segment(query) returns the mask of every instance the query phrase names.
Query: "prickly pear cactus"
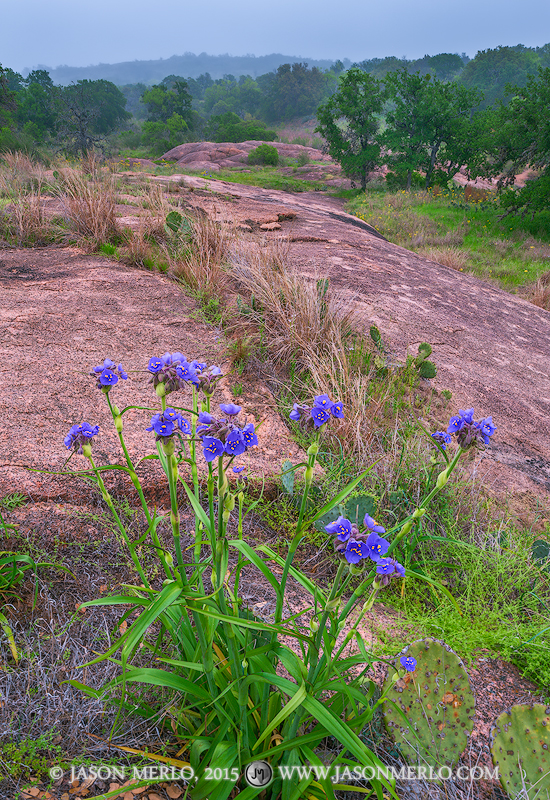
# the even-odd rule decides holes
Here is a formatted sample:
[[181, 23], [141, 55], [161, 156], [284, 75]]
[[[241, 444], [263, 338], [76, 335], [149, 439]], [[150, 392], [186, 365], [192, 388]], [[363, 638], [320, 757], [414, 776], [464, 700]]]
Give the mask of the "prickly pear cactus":
[[499, 716], [491, 732], [491, 751], [494, 765], [499, 767], [499, 778], [504, 789], [511, 798], [521, 796], [522, 800], [548, 800], [550, 796], [550, 707], [540, 704], [532, 705], [516, 705]]
[[[425, 765], [437, 770], [443, 766], [454, 767], [467, 744], [468, 737], [472, 730], [475, 711], [475, 701], [463, 663], [453, 651], [442, 642], [429, 638], [412, 643], [400, 654], [417, 659], [415, 672], [408, 672], [396, 682], [392, 681], [393, 670], [389, 671], [384, 688], [387, 692], [388, 699], [394, 701], [402, 713], [400, 714], [392, 703], [386, 702], [384, 708], [386, 727], [408, 761], [414, 765]], [[397, 668], [403, 670], [398, 657], [395, 663]], [[407, 718], [409, 725], [404, 722], [402, 714]]]
[[374, 517], [376, 508], [376, 498], [371, 495], [363, 493], [354, 493], [346, 499], [344, 516], [352, 522], [361, 526], [366, 514]]

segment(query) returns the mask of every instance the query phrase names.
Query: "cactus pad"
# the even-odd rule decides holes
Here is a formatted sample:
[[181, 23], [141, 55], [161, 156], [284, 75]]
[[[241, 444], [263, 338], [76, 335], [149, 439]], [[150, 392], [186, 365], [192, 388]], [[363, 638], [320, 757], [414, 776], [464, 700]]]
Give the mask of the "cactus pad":
[[511, 798], [521, 796], [522, 800], [547, 800], [550, 796], [550, 707], [540, 704], [531, 705], [516, 705], [499, 716], [491, 732], [491, 751], [494, 765], [499, 767], [499, 778], [504, 789]]
[[345, 509], [344, 516], [352, 522], [362, 526], [365, 515], [374, 516], [376, 508], [376, 500], [372, 495], [361, 493], [354, 493], [348, 497], [345, 503]]
[[437, 369], [434, 363], [428, 360], [423, 360], [418, 366], [418, 372], [421, 378], [430, 379], [435, 377], [437, 373]]
[[[398, 712], [393, 703], [387, 702], [383, 708], [387, 728], [394, 741], [400, 745], [402, 753], [411, 764], [430, 766], [436, 770], [443, 766], [451, 767], [456, 764], [467, 744], [468, 737], [472, 729], [475, 710], [475, 702], [463, 663], [453, 651], [444, 643], [428, 638], [413, 643], [400, 654], [415, 658], [418, 663], [414, 672], [408, 672], [396, 682], [392, 681], [393, 671], [390, 670], [384, 686], [388, 699], [395, 703], [402, 713]], [[402, 669], [397, 657], [396, 668]], [[406, 725], [403, 714], [411, 724]]]

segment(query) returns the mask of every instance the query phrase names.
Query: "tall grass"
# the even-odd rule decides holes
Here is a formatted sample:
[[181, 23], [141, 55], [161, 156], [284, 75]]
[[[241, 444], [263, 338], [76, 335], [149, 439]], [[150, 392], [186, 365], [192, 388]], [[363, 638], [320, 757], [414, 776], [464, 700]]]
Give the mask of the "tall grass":
[[52, 238], [44, 211], [44, 191], [46, 183], [46, 174], [44, 168], [25, 154], [18, 152], [13, 153], [5, 152], [0, 167], [0, 196], [8, 200], [7, 206], [0, 213], [0, 232], [20, 246], [46, 243]]
[[114, 178], [108, 174], [97, 171], [87, 176], [84, 171], [71, 168], [65, 168], [58, 171], [56, 175], [57, 179], [55, 190], [60, 201], [63, 213], [72, 234], [76, 234], [81, 245], [86, 249], [95, 250], [102, 244], [120, 237], [120, 230], [116, 217], [116, 190]]

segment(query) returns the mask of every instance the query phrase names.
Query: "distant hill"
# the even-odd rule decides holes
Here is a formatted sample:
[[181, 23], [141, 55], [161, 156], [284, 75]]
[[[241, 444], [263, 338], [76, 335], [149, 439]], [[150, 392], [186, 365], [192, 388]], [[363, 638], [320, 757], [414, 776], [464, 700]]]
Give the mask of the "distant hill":
[[[243, 56], [217, 55], [187, 53], [165, 59], [145, 61], [138, 60], [113, 64], [101, 64], [84, 67], [59, 66], [53, 69], [47, 68], [54, 83], [64, 85], [83, 79], [95, 80], [104, 79], [111, 81], [118, 86], [139, 83], [151, 85], [159, 82], [168, 75], [177, 75], [194, 78], [208, 72], [214, 80], [228, 74], [238, 77], [242, 75], [249, 75], [253, 78], [272, 71], [284, 63], [307, 62], [310, 67], [316, 66], [322, 69], [330, 68], [335, 62], [329, 59], [320, 60], [305, 58], [301, 56], [285, 55], [279, 53], [262, 56], [247, 55]], [[343, 59], [344, 69], [350, 68], [352, 62], [348, 59]]]

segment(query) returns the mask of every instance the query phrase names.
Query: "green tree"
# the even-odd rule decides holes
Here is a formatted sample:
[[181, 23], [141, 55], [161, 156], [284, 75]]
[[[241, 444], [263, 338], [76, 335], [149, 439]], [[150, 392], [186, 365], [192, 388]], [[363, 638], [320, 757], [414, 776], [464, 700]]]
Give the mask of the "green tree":
[[340, 164], [345, 174], [354, 181], [359, 181], [362, 189], [365, 189], [369, 173], [380, 163], [380, 146], [377, 136], [384, 99], [379, 81], [358, 67], [352, 67], [340, 79], [337, 91], [323, 104], [317, 110], [318, 125], [315, 130], [321, 134], [326, 141], [328, 153]]
[[164, 78], [162, 82], [145, 90], [142, 96], [142, 102], [147, 108], [148, 116], [142, 127], [142, 138], [144, 145], [148, 146], [154, 155], [159, 155], [175, 147], [189, 139], [190, 132], [194, 125], [194, 113], [192, 109], [192, 97], [188, 90], [187, 82], [178, 76], [172, 75]]
[[145, 90], [142, 95], [142, 102], [147, 108], [148, 114], [147, 121], [158, 122], [167, 122], [172, 115], [177, 114], [190, 124], [192, 120], [192, 98], [185, 80], [177, 76], [169, 76], [160, 83]]
[[46, 135], [55, 133], [57, 120], [57, 114], [55, 106], [55, 87], [48, 72], [44, 70], [33, 70], [25, 80], [26, 87], [17, 93], [17, 111], [16, 116], [18, 124], [37, 141], [43, 140]]
[[15, 93], [9, 86], [7, 71], [0, 65], [0, 126], [7, 126], [12, 120], [11, 114], [16, 110], [16, 104]]
[[84, 154], [98, 144], [130, 116], [125, 110], [126, 99], [117, 87], [104, 79], [95, 81], [83, 80], [65, 87], [55, 87], [55, 103], [57, 114], [58, 138], [65, 148], [76, 153]]
[[286, 64], [280, 65], [272, 79], [264, 82], [265, 90], [262, 105], [262, 114], [266, 120], [288, 120], [298, 117], [314, 114], [321, 101], [330, 94], [336, 83], [336, 75], [331, 72], [324, 73], [316, 67], [309, 69], [307, 63], [296, 63], [292, 65]]
[[502, 204], [513, 212], [529, 213], [534, 214], [550, 206], [550, 117], [548, 113], [550, 106], [550, 67], [540, 68], [537, 76], [529, 76], [525, 87], [507, 87], [507, 93], [511, 98], [507, 104], [501, 103], [494, 115], [493, 133], [496, 149], [490, 168], [493, 174], [499, 174], [499, 185], [504, 188], [513, 186], [517, 174], [528, 167], [538, 172], [537, 176], [526, 183], [525, 187], [518, 191], [510, 188], [502, 197]]
[[441, 147], [445, 144], [446, 159], [456, 163], [456, 158], [453, 154], [453, 144], [464, 141], [472, 111], [481, 98], [479, 91], [453, 83], [442, 82], [428, 74], [423, 76], [418, 73], [410, 74], [404, 69], [386, 75], [385, 84], [391, 107], [386, 116], [387, 127], [382, 139], [390, 153], [389, 162], [397, 176], [407, 189], [411, 188], [413, 172], [422, 171], [426, 174], [426, 188], [430, 185]]
[[500, 46], [496, 48], [479, 51], [474, 58], [466, 66], [460, 76], [460, 82], [467, 87], [480, 89], [485, 97], [480, 104], [480, 108], [485, 108], [493, 104], [498, 100], [503, 100], [505, 96], [505, 88], [507, 84], [513, 84], [519, 86], [525, 86], [530, 75], [535, 75], [540, 64], [540, 57], [535, 50], [519, 45], [512, 47]]

